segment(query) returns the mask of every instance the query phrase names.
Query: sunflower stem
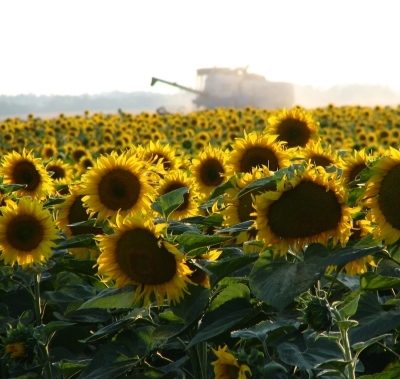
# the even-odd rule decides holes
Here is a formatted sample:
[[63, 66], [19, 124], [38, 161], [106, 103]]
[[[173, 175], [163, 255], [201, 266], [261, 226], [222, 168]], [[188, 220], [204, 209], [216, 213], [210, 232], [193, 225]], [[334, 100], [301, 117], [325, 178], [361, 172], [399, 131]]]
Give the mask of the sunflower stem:
[[34, 306], [37, 326], [41, 325], [42, 321], [41, 323], [42, 318], [41, 313], [40, 293], [40, 274], [36, 274], [33, 276], [34, 282]]
[[339, 267], [341, 268], [337, 269], [331, 283], [327, 293], [326, 298], [328, 299], [332, 290], [334, 283], [336, 280], [340, 272], [342, 271], [343, 267]]

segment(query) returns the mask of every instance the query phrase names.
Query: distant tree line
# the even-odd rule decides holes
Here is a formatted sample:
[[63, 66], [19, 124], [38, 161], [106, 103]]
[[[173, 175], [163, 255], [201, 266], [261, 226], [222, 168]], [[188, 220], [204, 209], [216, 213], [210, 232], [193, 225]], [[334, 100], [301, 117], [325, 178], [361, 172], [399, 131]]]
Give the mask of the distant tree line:
[[[43, 117], [55, 115], [59, 113], [76, 114], [81, 114], [86, 110], [94, 112], [116, 113], [119, 109], [126, 112], [137, 113], [144, 111], [155, 111], [163, 106], [168, 112], [187, 112], [195, 109], [192, 102], [195, 95], [183, 91], [172, 95], [147, 92], [131, 92], [130, 93], [120, 92], [103, 93], [98, 95], [64, 96], [60, 95], [48, 96], [37, 96], [32, 94], [12, 96], [0, 95], [0, 118], [13, 117], [24, 117], [31, 113]], [[338, 106], [347, 105], [362, 105], [366, 106], [383, 105], [394, 106], [400, 104], [400, 94], [395, 92], [391, 88], [378, 85], [364, 85], [354, 84], [343, 86], [335, 86], [325, 90], [320, 89], [310, 86], [303, 86], [295, 85], [295, 97], [296, 105], [300, 105], [306, 108], [322, 107], [332, 103]]]

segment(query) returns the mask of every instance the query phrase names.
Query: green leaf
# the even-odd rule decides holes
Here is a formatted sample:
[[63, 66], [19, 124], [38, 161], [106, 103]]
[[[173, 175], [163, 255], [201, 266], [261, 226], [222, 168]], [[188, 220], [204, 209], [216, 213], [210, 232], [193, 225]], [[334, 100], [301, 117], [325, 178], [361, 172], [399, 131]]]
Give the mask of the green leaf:
[[67, 303], [79, 300], [83, 300], [90, 299], [94, 296], [96, 292], [95, 288], [88, 284], [82, 283], [83, 284], [78, 284], [62, 285], [58, 286], [55, 291], [45, 291], [41, 294], [41, 298], [48, 301], [52, 301], [58, 303], [67, 302]]
[[353, 291], [350, 295], [345, 298], [338, 308], [342, 317], [347, 318], [352, 316], [356, 313], [360, 296], [360, 295], [354, 292]]
[[366, 272], [360, 276], [360, 288], [364, 290], [383, 290], [390, 289], [400, 286], [400, 278], [383, 276], [376, 274], [372, 272]]
[[234, 338], [249, 339], [256, 338], [263, 342], [267, 337], [270, 332], [279, 329], [284, 329], [288, 331], [294, 331], [298, 329], [296, 322], [292, 320], [280, 321], [276, 321], [274, 322], [267, 320], [253, 327], [246, 329], [238, 330], [231, 333], [231, 336]]
[[229, 180], [227, 181], [214, 189], [214, 190], [208, 198], [207, 201], [213, 200], [222, 195], [226, 192], [227, 189], [234, 188], [234, 187], [231, 180]]
[[182, 187], [175, 190], [169, 192], [159, 197], [152, 205], [152, 209], [162, 215], [165, 220], [167, 220], [171, 213], [176, 210], [179, 206], [183, 204], [184, 200], [184, 195], [189, 193], [189, 187]]
[[243, 196], [248, 193], [255, 191], [257, 189], [262, 189], [263, 187], [276, 185], [276, 177], [274, 176], [268, 176], [254, 181], [240, 191], [235, 197], [235, 199], [237, 199]]
[[250, 275], [250, 287], [255, 296], [271, 305], [279, 310], [283, 310], [288, 305], [298, 296], [307, 290], [316, 283], [324, 271], [325, 267], [321, 267], [321, 260], [316, 256], [313, 262], [288, 263], [285, 259], [281, 258], [273, 260], [270, 252], [266, 252], [255, 263]]
[[136, 286], [127, 286], [120, 288], [110, 288], [102, 291], [96, 296], [92, 298], [83, 304], [79, 309], [97, 308], [101, 308], [106, 309], [113, 308], [122, 309], [135, 308], [135, 304], [133, 304], [133, 300], [134, 294], [136, 290]]
[[129, 359], [112, 363], [111, 364], [98, 367], [90, 367], [89, 368], [90, 364], [79, 377], [79, 379], [106, 379], [115, 378], [119, 377], [129, 371], [139, 360], [138, 358], [133, 358]]
[[188, 285], [189, 294], [185, 294], [184, 298], [180, 299], [179, 303], [171, 303], [170, 308], [174, 314], [184, 321], [185, 325], [189, 325], [198, 320], [201, 316], [208, 305], [209, 304], [210, 290], [200, 285]]
[[347, 247], [338, 249], [331, 255], [325, 259], [323, 263], [326, 267], [329, 266], [343, 266], [350, 262], [363, 258], [369, 255], [372, 255], [380, 251], [384, 248], [382, 246], [378, 246], [370, 247], [365, 248], [356, 246], [351, 247]]
[[66, 360], [62, 360], [64, 361], [54, 363], [55, 366], [60, 370], [63, 375], [63, 377], [69, 378], [74, 376], [78, 372], [83, 370], [86, 366], [87, 365], [80, 362], [75, 362]]
[[95, 249], [99, 250], [95, 242], [93, 234], [83, 234], [71, 238], [66, 240], [63, 240], [59, 242], [57, 248], [55, 248], [55, 250], [66, 249], [70, 248], [83, 247]]
[[222, 279], [233, 273], [238, 270], [254, 262], [258, 259], [259, 255], [257, 254], [244, 254], [240, 256], [234, 256], [223, 259], [209, 263], [206, 263], [204, 268], [208, 271], [215, 275], [210, 277], [211, 281], [211, 285], [214, 286]]
[[113, 334], [133, 324], [134, 324], [137, 319], [142, 317], [142, 316], [145, 311], [144, 309], [135, 309], [136, 313], [136, 317], [132, 317], [125, 319], [120, 320], [115, 322], [100, 329], [93, 334], [89, 337], [81, 341], [84, 342], [91, 342], [110, 334]]
[[374, 313], [364, 318], [358, 319], [359, 323], [357, 327], [353, 328], [349, 331], [349, 337], [352, 344], [359, 342], [366, 341], [377, 336], [379, 336], [389, 332], [400, 326], [400, 309], [395, 309], [387, 312]]
[[253, 309], [248, 301], [242, 298], [236, 298], [226, 302], [213, 311], [205, 313], [197, 333], [187, 346], [189, 348], [201, 342], [206, 341], [221, 334], [222, 333], [230, 330], [254, 310]]
[[184, 234], [182, 235], [176, 236], [175, 240], [179, 242], [183, 247], [185, 252], [188, 252], [194, 249], [207, 246], [213, 246], [233, 239], [236, 237], [230, 236], [204, 235], [198, 234]]
[[3, 194], [8, 194], [12, 192], [17, 191], [21, 189], [23, 189], [27, 187], [27, 185], [23, 184], [4, 184], [0, 185], [0, 192]]
[[328, 360], [317, 365], [316, 366], [317, 369], [322, 369], [327, 370], [327, 369], [335, 371], [340, 371], [338, 372], [344, 373], [346, 368], [352, 361], [348, 361], [333, 359], [335, 360]]
[[359, 353], [366, 348], [371, 345], [387, 337], [392, 337], [392, 334], [385, 334], [383, 335], [369, 339], [368, 341], [356, 343], [352, 345], [352, 349], [358, 352]]
[[343, 359], [343, 355], [331, 349], [315, 348], [308, 349], [302, 353], [297, 346], [291, 343], [285, 342], [278, 346], [278, 353], [280, 358], [283, 362], [292, 366], [297, 366], [301, 369], [315, 369], [317, 365], [321, 364], [329, 360], [339, 360]]
[[40, 332], [48, 338], [52, 336], [52, 334], [59, 330], [63, 329], [67, 327], [76, 324], [74, 323], [62, 321], [52, 321], [48, 323], [48, 324], [37, 327], [36, 330], [40, 330]]
[[176, 335], [180, 331], [175, 327], [171, 325], [158, 325], [160, 326], [156, 327], [152, 334], [152, 338], [155, 340], [166, 340]]
[[230, 233], [234, 233], [243, 231], [247, 231], [254, 223], [254, 220], [249, 220], [235, 225], [231, 227], [226, 228], [217, 230], [216, 233], [221, 234]]
[[226, 302], [235, 298], [243, 298], [249, 301], [250, 299], [250, 290], [246, 285], [238, 283], [239, 284], [234, 284], [230, 285], [221, 291], [212, 301], [208, 311], [213, 311]]

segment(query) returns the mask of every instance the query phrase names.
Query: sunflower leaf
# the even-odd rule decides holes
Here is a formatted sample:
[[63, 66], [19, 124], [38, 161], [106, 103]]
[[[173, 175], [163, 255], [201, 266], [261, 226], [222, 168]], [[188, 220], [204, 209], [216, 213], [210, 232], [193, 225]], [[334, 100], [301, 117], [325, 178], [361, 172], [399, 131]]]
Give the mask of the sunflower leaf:
[[369, 255], [372, 255], [379, 252], [383, 249], [383, 246], [378, 245], [378, 246], [369, 247], [365, 248], [356, 246], [341, 248], [336, 251], [331, 255], [324, 260], [323, 264], [326, 266], [341, 266], [345, 265], [350, 262], [363, 258]]
[[234, 239], [236, 237], [230, 236], [207, 235], [195, 234], [184, 234], [176, 236], [175, 240], [179, 242], [183, 247], [185, 252], [189, 252], [194, 249], [200, 248], [201, 247], [210, 246], [222, 243], [226, 241]]
[[17, 191], [21, 189], [23, 189], [27, 187], [27, 185], [23, 184], [4, 184], [0, 185], [0, 192], [3, 194], [8, 194], [12, 192]]
[[360, 276], [360, 288], [363, 290], [391, 290], [389, 289], [400, 287], [400, 278], [395, 277], [391, 277], [379, 275], [372, 272], [366, 272]]
[[81, 305], [79, 309], [96, 308], [104, 308], [102, 309], [114, 308], [121, 309], [134, 308], [136, 307], [132, 300], [136, 290], [136, 286], [127, 286], [120, 288], [109, 288], [102, 291], [96, 296], [87, 301]]
[[227, 189], [234, 188], [234, 187], [231, 180], [229, 180], [227, 181], [214, 189], [214, 190], [208, 198], [207, 201], [208, 202], [215, 199], [226, 192]]
[[167, 220], [171, 213], [177, 209], [183, 204], [185, 200], [184, 195], [189, 193], [189, 187], [182, 187], [177, 189], [176, 189], [165, 194], [159, 197], [152, 205], [152, 209], [162, 215], [165, 220]]
[[255, 296], [279, 310], [283, 310], [288, 305], [298, 296], [309, 289], [321, 276], [325, 268], [321, 263], [323, 259], [316, 257], [314, 261], [307, 262], [291, 263], [282, 258], [273, 259], [272, 253], [266, 251], [255, 263], [250, 275], [250, 287]]
[[55, 250], [80, 247], [92, 248], [98, 250], [98, 248], [95, 242], [93, 234], [83, 234], [81, 235], [75, 236], [69, 239], [60, 241], [56, 249], [55, 247]]
[[254, 191], [255, 189], [259, 189], [268, 186], [272, 186], [276, 184], [276, 178], [273, 176], [268, 176], [254, 181], [240, 191], [235, 197], [235, 199], [237, 199], [250, 192]]

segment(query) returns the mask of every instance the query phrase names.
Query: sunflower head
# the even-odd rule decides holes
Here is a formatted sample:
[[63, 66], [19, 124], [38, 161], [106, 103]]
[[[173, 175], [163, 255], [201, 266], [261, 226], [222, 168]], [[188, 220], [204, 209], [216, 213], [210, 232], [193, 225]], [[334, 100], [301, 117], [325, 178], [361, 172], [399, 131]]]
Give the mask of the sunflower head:
[[227, 351], [227, 346], [222, 347], [224, 348], [218, 347], [218, 350], [211, 349], [218, 359], [211, 363], [214, 367], [215, 379], [247, 379], [247, 373], [251, 376], [251, 372], [250, 368], [246, 365], [238, 363], [238, 359], [232, 354]]
[[161, 232], [167, 224], [160, 224], [154, 225], [152, 219], [139, 214], [137, 217], [127, 217], [117, 216], [114, 228], [115, 234], [109, 235], [97, 236], [96, 239], [99, 243], [101, 254], [98, 259], [98, 273], [107, 281], [114, 280], [117, 287], [128, 285], [137, 285], [133, 303], [147, 305], [155, 298], [158, 306], [162, 306], [166, 295], [168, 302], [179, 302], [187, 291], [187, 283], [193, 284], [188, 277], [192, 272], [185, 263], [184, 256], [178, 249], [163, 239]]
[[328, 173], [321, 167], [306, 166], [305, 168], [296, 172], [292, 178], [283, 177], [277, 184], [277, 191], [266, 192], [256, 197], [255, 206], [257, 218], [256, 226], [259, 231], [258, 237], [264, 241], [266, 246], [275, 246], [275, 251], [285, 254], [290, 247], [293, 252], [299, 253], [302, 248], [314, 242], [327, 244], [331, 237], [333, 245], [340, 241], [343, 246], [350, 237], [352, 224], [351, 209], [346, 205], [347, 194], [341, 182], [337, 177], [337, 173]]
[[25, 185], [25, 188], [19, 190], [15, 193], [18, 197], [25, 196], [30, 196], [39, 199], [44, 197], [54, 191], [51, 178], [45, 169], [43, 164], [40, 158], [35, 158], [31, 152], [28, 152], [24, 149], [21, 154], [15, 151], [4, 156], [2, 164], [0, 168], [0, 175], [4, 175], [3, 184], [18, 184]]
[[43, 208], [43, 205], [36, 200], [33, 200], [27, 197], [22, 197], [17, 203], [10, 201], [2, 209], [2, 217], [0, 217], [0, 250], [2, 250], [0, 257], [7, 264], [12, 264], [17, 263], [23, 267], [32, 265], [45, 263], [51, 257], [52, 253], [51, 248], [57, 246], [53, 241], [58, 238], [57, 231], [51, 216], [48, 210]]
[[126, 154], [119, 155], [114, 152], [109, 155], [99, 157], [95, 166], [82, 176], [83, 186], [78, 194], [83, 195], [82, 199], [84, 206], [88, 208], [92, 215], [97, 214], [97, 219], [102, 220], [110, 218], [114, 220], [118, 212], [124, 216], [138, 211], [139, 210], [143, 213], [150, 211], [150, 204], [154, 199], [155, 191], [150, 184], [148, 172], [145, 169], [145, 163], [139, 160], [134, 156], [127, 158]]
[[231, 175], [241, 172], [251, 173], [254, 168], [259, 168], [265, 166], [271, 171], [275, 171], [279, 169], [290, 165], [290, 156], [286, 150], [284, 150], [284, 142], [277, 142], [277, 135], [260, 135], [256, 132], [252, 132], [248, 134], [244, 131], [244, 138], [237, 138], [232, 146], [232, 150], [229, 154], [228, 163], [232, 165], [233, 171], [228, 174]]
[[299, 108], [295, 108], [288, 110], [284, 109], [274, 116], [271, 116], [268, 120], [269, 125], [266, 129], [266, 132], [270, 134], [277, 135], [277, 140], [286, 142], [286, 146], [289, 148], [300, 147], [305, 147], [309, 141], [313, 140], [317, 141], [318, 137], [319, 125], [306, 110]]
[[197, 184], [202, 198], [206, 198], [216, 187], [224, 183], [227, 179], [226, 174], [231, 171], [231, 169], [226, 160], [227, 153], [220, 149], [209, 145], [199, 154], [198, 158], [192, 159], [192, 164], [190, 169], [196, 179]]

